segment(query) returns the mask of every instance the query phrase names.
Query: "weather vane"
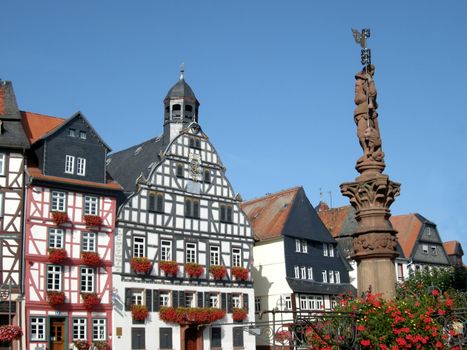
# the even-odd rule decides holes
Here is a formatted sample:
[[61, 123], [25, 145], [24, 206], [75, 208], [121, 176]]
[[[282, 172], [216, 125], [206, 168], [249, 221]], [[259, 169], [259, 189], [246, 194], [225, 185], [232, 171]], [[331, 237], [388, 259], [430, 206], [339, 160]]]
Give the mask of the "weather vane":
[[370, 36], [370, 29], [368, 28], [362, 29], [361, 33], [356, 29], [352, 28], [352, 32], [355, 40], [361, 47], [361, 64], [367, 67], [371, 65], [371, 51], [366, 45], [367, 38], [371, 37]]

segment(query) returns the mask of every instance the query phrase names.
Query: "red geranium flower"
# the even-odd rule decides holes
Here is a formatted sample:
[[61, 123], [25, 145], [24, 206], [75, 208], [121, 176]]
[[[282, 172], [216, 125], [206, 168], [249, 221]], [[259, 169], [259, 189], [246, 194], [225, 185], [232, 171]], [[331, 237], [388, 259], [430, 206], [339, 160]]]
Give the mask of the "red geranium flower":
[[94, 252], [82, 252], [81, 255], [81, 264], [89, 266], [99, 266], [101, 262], [98, 254]]
[[84, 215], [83, 218], [85, 223], [87, 227], [101, 226], [103, 221], [103, 220], [100, 216], [94, 215]]
[[151, 264], [150, 260], [145, 257], [133, 257], [130, 263], [133, 270], [138, 273], [148, 273], [151, 269]]
[[160, 269], [164, 271], [164, 272], [167, 276], [169, 275], [176, 276], [178, 272], [178, 265], [176, 261], [160, 261], [159, 264]]
[[224, 278], [226, 275], [227, 271], [225, 267], [226, 266], [218, 265], [211, 265], [209, 270], [212, 275], [213, 275], [214, 279], [220, 280]]
[[47, 298], [48, 302], [52, 307], [55, 306], [62, 304], [65, 302], [65, 296], [64, 292], [56, 291], [48, 291], [47, 294]]
[[188, 276], [193, 277], [200, 277], [204, 272], [204, 268], [200, 265], [196, 263], [186, 263], [185, 266], [185, 271]]
[[233, 320], [239, 322], [245, 320], [247, 316], [247, 311], [243, 309], [237, 308], [233, 308], [232, 316]]
[[55, 264], [59, 264], [64, 262], [67, 257], [67, 253], [65, 249], [63, 249], [49, 248], [48, 253], [48, 259], [51, 263]]
[[60, 225], [64, 223], [69, 222], [69, 219], [67, 213], [65, 212], [52, 211], [51, 213], [52, 215], [52, 219], [56, 225]]
[[96, 306], [100, 304], [101, 300], [98, 296], [97, 293], [81, 293], [81, 296], [83, 300], [85, 307], [87, 310], [91, 310]]
[[148, 317], [149, 313], [147, 308], [145, 305], [141, 305], [135, 304], [136, 305], [132, 305], [131, 310], [133, 319], [139, 321], [143, 321]]
[[19, 326], [15, 325], [2, 325], [4, 326], [0, 326], [0, 342], [8, 342], [8, 343], [14, 340], [20, 339], [23, 334], [22, 330]]
[[248, 269], [247, 269], [243, 267], [232, 267], [231, 272], [232, 270], [232, 275], [236, 277], [237, 280], [241, 280], [246, 281], [248, 278]]
[[176, 323], [184, 325], [187, 324], [209, 324], [225, 317], [225, 311], [220, 309], [214, 308], [183, 308], [163, 307], [160, 311], [160, 319], [168, 323]]

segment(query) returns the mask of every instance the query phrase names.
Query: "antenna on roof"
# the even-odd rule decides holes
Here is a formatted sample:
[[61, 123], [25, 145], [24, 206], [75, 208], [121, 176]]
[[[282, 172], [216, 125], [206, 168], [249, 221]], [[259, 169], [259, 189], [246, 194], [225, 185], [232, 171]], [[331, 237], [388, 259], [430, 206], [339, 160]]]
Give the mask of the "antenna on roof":
[[321, 186], [319, 189], [320, 193], [319, 191], [320, 198], [320, 202], [324, 201], [323, 200], [323, 194]]
[[332, 210], [332, 191], [328, 191], [328, 192], [330, 199], [330, 207]]
[[180, 74], [181, 72], [180, 76], [180, 80], [184, 79], [184, 70], [185, 72], [184, 68], [184, 64], [183, 62], [180, 66]]

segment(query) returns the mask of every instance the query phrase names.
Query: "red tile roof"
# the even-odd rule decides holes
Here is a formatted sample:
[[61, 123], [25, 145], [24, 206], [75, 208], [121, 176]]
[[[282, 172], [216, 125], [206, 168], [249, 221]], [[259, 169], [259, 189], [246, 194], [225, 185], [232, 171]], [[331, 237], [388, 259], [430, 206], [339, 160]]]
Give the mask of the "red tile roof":
[[459, 248], [461, 246], [460, 242], [454, 240], [454, 241], [443, 242], [443, 246], [446, 252], [449, 256], [456, 255], [461, 251]]
[[62, 124], [66, 119], [55, 117], [29, 112], [21, 111], [22, 119], [26, 134], [28, 138], [30, 143], [32, 144], [41, 139], [45, 135]]
[[390, 216], [390, 221], [394, 229], [398, 231], [397, 236], [399, 243], [403, 251], [405, 257], [410, 257], [414, 248], [416, 242], [421, 230], [423, 223], [416, 214], [406, 214], [404, 215]]
[[255, 236], [258, 240], [265, 240], [281, 236], [285, 224], [291, 209], [293, 201], [301, 187], [296, 187], [286, 190], [241, 203], [241, 207], [248, 217], [253, 229]]
[[343, 226], [349, 214], [351, 207], [350, 205], [331, 209], [325, 203], [321, 202], [317, 209], [318, 214], [320, 218], [326, 227], [334, 238], [339, 237], [340, 233], [342, 232]]

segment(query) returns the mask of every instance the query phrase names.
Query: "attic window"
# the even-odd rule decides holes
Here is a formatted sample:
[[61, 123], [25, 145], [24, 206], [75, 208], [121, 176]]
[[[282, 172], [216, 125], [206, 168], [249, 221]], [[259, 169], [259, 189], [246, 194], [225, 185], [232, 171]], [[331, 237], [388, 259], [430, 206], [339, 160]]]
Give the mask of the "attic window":
[[79, 136], [81, 139], [85, 139], [87, 138], [86, 131], [81, 131], [79, 132]]
[[76, 137], [76, 130], [72, 128], [71, 128], [69, 129], [68, 130], [68, 136], [72, 137]]
[[137, 155], [141, 152], [142, 148], [141, 146], [139, 147], [135, 150], [134, 155]]

